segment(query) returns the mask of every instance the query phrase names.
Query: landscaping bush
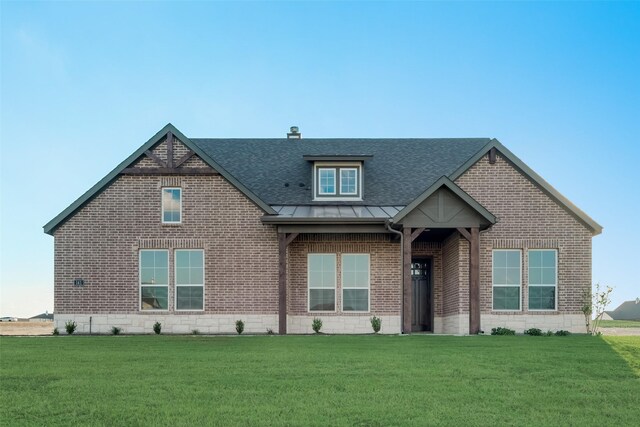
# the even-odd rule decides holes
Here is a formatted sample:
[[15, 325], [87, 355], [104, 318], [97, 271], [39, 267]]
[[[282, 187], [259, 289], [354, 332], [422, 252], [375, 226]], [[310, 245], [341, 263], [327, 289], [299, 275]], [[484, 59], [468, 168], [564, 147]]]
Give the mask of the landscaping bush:
[[65, 329], [67, 333], [67, 334], [72, 335], [75, 331], [77, 327], [77, 325], [75, 321], [72, 321], [70, 320], [65, 323]]
[[161, 334], [161, 332], [162, 326], [160, 322], [155, 322], [155, 324], [153, 326], [153, 330], [155, 333], [156, 334]]
[[542, 330], [537, 328], [531, 328], [524, 331], [525, 336], [526, 335], [535, 336], [542, 336], [543, 334]]
[[553, 331], [549, 330], [543, 335], [548, 336], [553, 336]]
[[381, 327], [381, 319], [378, 317], [374, 316], [369, 320], [371, 321], [371, 325], [373, 330], [376, 334], [380, 331]]
[[237, 320], [235, 324], [235, 328], [238, 334], [242, 334], [244, 330], [244, 322], [241, 320]]
[[122, 328], [114, 326], [111, 329], [112, 336], [113, 335], [118, 335], [122, 332]]
[[53, 330], [52, 335], [56, 336], [59, 335], [59, 331], [57, 327], [56, 326]]
[[192, 331], [192, 335], [199, 335], [200, 333], [198, 329], [193, 329]]
[[314, 318], [312, 322], [312, 328], [315, 333], [320, 333], [323, 323], [321, 319], [317, 318]]
[[572, 334], [568, 331], [564, 330], [559, 330], [555, 332], [555, 336], [568, 336]]
[[510, 329], [501, 327], [496, 327], [498, 328], [492, 328], [491, 333], [491, 335], [515, 335], [515, 331]]
[[270, 335], [274, 335], [274, 333], [273, 329], [269, 328], [267, 328], [267, 334]]

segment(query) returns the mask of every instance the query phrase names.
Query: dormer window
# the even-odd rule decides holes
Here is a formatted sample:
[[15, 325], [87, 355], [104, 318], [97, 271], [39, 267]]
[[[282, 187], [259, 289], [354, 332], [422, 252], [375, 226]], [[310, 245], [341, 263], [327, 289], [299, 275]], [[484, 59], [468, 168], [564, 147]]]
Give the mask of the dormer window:
[[314, 165], [315, 200], [323, 200], [327, 199], [340, 200], [362, 200], [361, 189], [362, 182], [361, 177], [361, 171], [362, 167], [361, 163], [339, 163], [330, 164], [322, 162]]
[[312, 178], [313, 184], [313, 201], [362, 201], [364, 192], [363, 189], [363, 173], [365, 161], [369, 160], [373, 157], [369, 155], [357, 154], [359, 155], [303, 155], [303, 158], [309, 162], [314, 163], [312, 168], [313, 174]]

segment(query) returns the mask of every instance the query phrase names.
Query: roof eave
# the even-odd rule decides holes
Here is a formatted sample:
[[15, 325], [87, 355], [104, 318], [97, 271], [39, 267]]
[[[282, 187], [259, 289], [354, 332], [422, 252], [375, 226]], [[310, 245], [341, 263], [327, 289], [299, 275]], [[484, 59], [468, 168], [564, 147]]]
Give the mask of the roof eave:
[[266, 215], [261, 218], [263, 223], [268, 224], [305, 224], [309, 225], [318, 224], [376, 224], [374, 223], [384, 224], [389, 218], [350, 218], [328, 217], [321, 218], [307, 217], [297, 218]]

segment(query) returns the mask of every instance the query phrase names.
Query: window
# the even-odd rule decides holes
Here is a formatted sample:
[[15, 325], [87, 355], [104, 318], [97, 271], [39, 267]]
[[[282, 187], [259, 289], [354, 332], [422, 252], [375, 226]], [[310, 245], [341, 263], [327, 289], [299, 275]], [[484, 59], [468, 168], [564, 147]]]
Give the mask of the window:
[[316, 198], [324, 199], [331, 198], [339, 200], [360, 200], [362, 196], [361, 186], [362, 188], [361, 165], [356, 163], [338, 164], [316, 164], [314, 167], [315, 174], [314, 178], [315, 194]]
[[318, 172], [319, 180], [319, 195], [335, 195], [336, 193], [335, 183], [336, 173], [336, 169], [320, 168]]
[[204, 250], [175, 250], [175, 274], [176, 296], [176, 310], [203, 310], [204, 271]]
[[308, 285], [309, 311], [335, 311], [336, 287], [336, 254], [308, 254]]
[[358, 195], [357, 186], [357, 168], [340, 168], [340, 193], [343, 195]]
[[162, 223], [181, 223], [181, 188], [162, 188]]
[[141, 310], [168, 310], [168, 251], [164, 250], [141, 250], [139, 253], [139, 273], [141, 304]]
[[342, 303], [343, 311], [369, 311], [370, 265], [370, 261], [369, 254], [344, 254], [342, 257], [342, 276], [343, 298]]
[[557, 268], [557, 250], [528, 250], [529, 270], [529, 310], [556, 310]]
[[518, 250], [493, 250], [493, 310], [520, 310], [521, 266], [521, 252]]

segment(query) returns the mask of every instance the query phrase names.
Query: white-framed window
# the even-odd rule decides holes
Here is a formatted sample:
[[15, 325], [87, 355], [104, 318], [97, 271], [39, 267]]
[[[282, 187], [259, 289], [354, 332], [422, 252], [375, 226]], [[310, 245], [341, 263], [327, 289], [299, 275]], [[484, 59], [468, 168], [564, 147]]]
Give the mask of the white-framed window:
[[358, 195], [358, 168], [340, 168], [340, 195]]
[[521, 250], [505, 250], [501, 249], [499, 250], [493, 250], [492, 258], [492, 277], [493, 299], [493, 310], [500, 311], [521, 311]]
[[204, 309], [204, 251], [200, 249], [194, 250], [193, 249], [185, 250], [175, 250], [175, 309], [178, 311], [200, 311]]
[[532, 249], [528, 251], [528, 290], [529, 310], [556, 310], [557, 298], [557, 250], [553, 249]]
[[140, 295], [140, 310], [168, 310], [168, 291], [169, 279], [168, 250], [139, 250], [139, 273]]
[[318, 195], [336, 195], [336, 168], [318, 168]]
[[343, 254], [341, 260], [342, 282], [342, 311], [368, 312], [370, 304], [370, 254]]
[[331, 163], [327, 162], [320, 162], [315, 164], [313, 169], [314, 197], [315, 200], [335, 200], [339, 201], [362, 200], [362, 188], [363, 184], [362, 169], [362, 165], [356, 162], [342, 163], [335, 162]]
[[181, 223], [182, 215], [182, 207], [181, 188], [162, 188], [162, 223]]
[[308, 311], [336, 311], [336, 254], [315, 254], [308, 254]]

